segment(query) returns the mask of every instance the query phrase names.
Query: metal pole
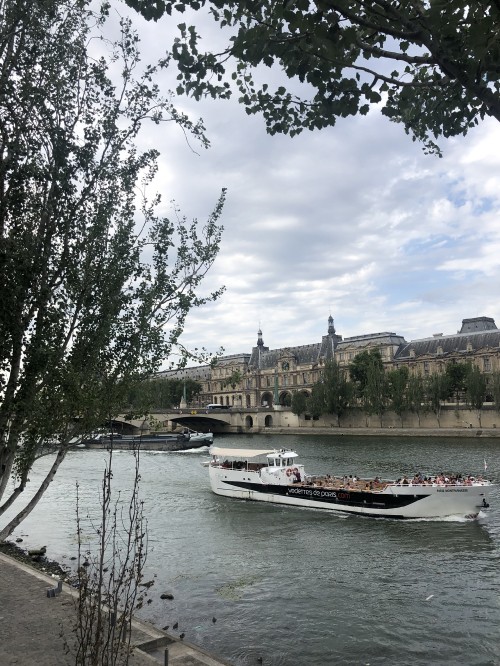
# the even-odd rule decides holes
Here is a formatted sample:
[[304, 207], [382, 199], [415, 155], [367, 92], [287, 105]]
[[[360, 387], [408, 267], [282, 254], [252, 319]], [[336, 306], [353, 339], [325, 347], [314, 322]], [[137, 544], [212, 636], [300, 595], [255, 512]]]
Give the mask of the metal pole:
[[169, 666], [169, 651], [168, 646], [166, 649], [165, 647], [164, 658], [164, 666]]

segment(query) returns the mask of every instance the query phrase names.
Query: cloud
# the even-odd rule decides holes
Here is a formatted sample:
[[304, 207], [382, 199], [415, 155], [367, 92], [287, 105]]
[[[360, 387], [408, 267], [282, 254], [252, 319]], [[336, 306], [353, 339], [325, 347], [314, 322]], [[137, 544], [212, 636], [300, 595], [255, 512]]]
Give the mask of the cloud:
[[[220, 254], [208, 276], [205, 291], [224, 284], [227, 289], [219, 302], [190, 313], [183, 340], [188, 347], [204, 347], [214, 350], [223, 345], [228, 353], [248, 352], [256, 342], [259, 325], [268, 347], [315, 343], [327, 332], [327, 315], [334, 316], [337, 332], [345, 336], [390, 330], [411, 339], [459, 330], [462, 318], [483, 315], [500, 318], [496, 292], [500, 278], [500, 236], [498, 221], [500, 210], [500, 124], [488, 119], [466, 137], [442, 142], [444, 159], [428, 156], [399, 127], [375, 112], [365, 118], [342, 119], [335, 127], [294, 137], [266, 135], [263, 118], [247, 115], [237, 101], [196, 101], [180, 97], [175, 103], [194, 117], [203, 116], [211, 149], [190, 148], [182, 132], [172, 124], [146, 128], [144, 145], [154, 145], [162, 152], [156, 186], [163, 196], [164, 212], [169, 213], [169, 201], [174, 198], [187, 218], [205, 219], [211, 211], [223, 186], [229, 188], [222, 221], [225, 228]], [[168, 18], [151, 25], [134, 17], [140, 29], [144, 62], [155, 59], [168, 43], [176, 21]], [[165, 90], [175, 87], [175, 73], [170, 71], [161, 82]], [[213, 25], [208, 36], [218, 38]]]

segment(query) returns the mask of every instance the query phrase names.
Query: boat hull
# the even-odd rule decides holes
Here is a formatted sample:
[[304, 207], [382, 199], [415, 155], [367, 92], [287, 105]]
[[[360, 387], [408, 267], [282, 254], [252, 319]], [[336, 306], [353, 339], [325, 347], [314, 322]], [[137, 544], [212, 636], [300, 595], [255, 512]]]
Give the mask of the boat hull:
[[223, 472], [216, 468], [210, 468], [211, 487], [214, 493], [228, 497], [329, 510], [378, 517], [385, 517], [405, 519], [432, 518], [443, 518], [449, 516], [477, 517], [481, 509], [487, 505], [487, 486], [391, 486], [386, 490], [379, 492], [352, 490], [340, 490], [295, 484], [283, 485], [262, 484], [252, 479], [248, 472], [244, 478], [236, 472]]
[[85, 441], [84, 444], [86, 448], [91, 449], [135, 450], [148, 451], [175, 451], [191, 449], [205, 444], [196, 442], [197, 443], [190, 442], [189, 438], [181, 435], [173, 435], [175, 436], [157, 437], [150, 437], [136, 438], [132, 437], [116, 438], [111, 439], [105, 438], [99, 440]]

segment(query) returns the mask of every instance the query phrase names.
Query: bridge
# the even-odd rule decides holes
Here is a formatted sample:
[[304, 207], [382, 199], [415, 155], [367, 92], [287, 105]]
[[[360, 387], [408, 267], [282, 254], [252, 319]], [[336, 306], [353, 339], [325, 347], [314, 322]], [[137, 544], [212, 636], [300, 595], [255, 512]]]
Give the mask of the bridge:
[[279, 410], [266, 408], [230, 408], [218, 411], [201, 408], [191, 408], [164, 410], [156, 410], [145, 419], [129, 419], [125, 415], [121, 415], [106, 424], [111, 430], [125, 434], [136, 434], [157, 431], [168, 432], [184, 427], [201, 432], [226, 433], [258, 432], [274, 426], [279, 427], [296, 426], [297, 417], [292, 414], [290, 410]]

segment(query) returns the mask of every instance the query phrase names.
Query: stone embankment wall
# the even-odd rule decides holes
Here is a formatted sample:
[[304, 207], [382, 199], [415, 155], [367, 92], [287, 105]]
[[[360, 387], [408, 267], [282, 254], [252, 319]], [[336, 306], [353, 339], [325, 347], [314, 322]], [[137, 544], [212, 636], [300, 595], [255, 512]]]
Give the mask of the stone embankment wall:
[[376, 415], [369, 415], [358, 409], [349, 410], [341, 419], [340, 424], [334, 415], [325, 416], [315, 420], [303, 416], [298, 417], [285, 407], [240, 409], [231, 408], [221, 413], [214, 414], [203, 409], [179, 410], [174, 413], [160, 413], [151, 415], [165, 432], [180, 432], [184, 426], [205, 431], [209, 430], [215, 433], [301, 433], [314, 432], [328, 434], [339, 432], [357, 434], [399, 434], [432, 436], [436, 434], [470, 437], [485, 436], [500, 438], [500, 414], [492, 405], [488, 405], [479, 412], [467, 409], [461, 405], [446, 404], [442, 409], [439, 418], [432, 412], [426, 412], [419, 415], [412, 413], [404, 413], [402, 419], [395, 412], [388, 411], [383, 414], [382, 419]]
[[480, 412], [455, 405], [445, 405], [438, 418], [435, 413], [429, 412], [418, 415], [411, 413], [404, 413], [402, 419], [392, 411], [385, 412], [382, 417], [367, 414], [361, 410], [350, 410], [338, 421], [334, 415], [324, 416], [316, 420], [294, 415], [289, 409], [283, 408], [277, 410], [255, 411], [246, 410], [235, 412], [231, 411], [231, 424], [225, 432], [286, 432], [293, 433], [317, 430], [330, 433], [334, 431], [351, 432], [355, 434], [376, 434], [381, 431], [388, 435], [393, 430], [398, 433], [430, 435], [451, 431], [455, 434], [466, 436], [487, 436], [500, 437], [500, 413], [490, 406]]
[[[402, 418], [393, 412], [389, 411], [383, 414], [382, 418], [376, 415], [368, 415], [359, 410], [350, 410], [340, 421], [341, 427], [370, 428], [399, 428], [428, 429], [443, 428], [476, 429], [480, 428], [493, 429], [498, 427], [500, 437], [500, 413], [494, 409], [488, 408], [480, 412], [450, 405], [446, 405], [442, 410], [438, 418], [436, 414], [431, 411], [420, 415], [420, 420], [417, 414], [409, 413], [403, 413]], [[337, 426], [337, 419], [332, 416], [315, 421], [324, 425], [332, 425]]]

